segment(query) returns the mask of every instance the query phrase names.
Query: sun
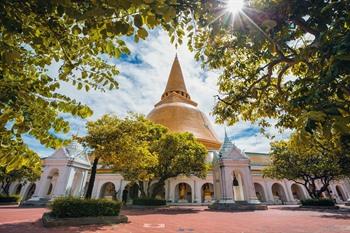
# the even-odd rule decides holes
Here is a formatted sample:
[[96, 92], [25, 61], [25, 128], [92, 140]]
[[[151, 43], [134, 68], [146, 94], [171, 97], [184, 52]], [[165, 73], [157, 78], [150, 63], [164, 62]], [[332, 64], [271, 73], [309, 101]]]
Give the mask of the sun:
[[243, 8], [245, 4], [245, 1], [243, 0], [227, 0], [226, 3], [226, 10], [230, 13], [234, 15], [241, 11]]

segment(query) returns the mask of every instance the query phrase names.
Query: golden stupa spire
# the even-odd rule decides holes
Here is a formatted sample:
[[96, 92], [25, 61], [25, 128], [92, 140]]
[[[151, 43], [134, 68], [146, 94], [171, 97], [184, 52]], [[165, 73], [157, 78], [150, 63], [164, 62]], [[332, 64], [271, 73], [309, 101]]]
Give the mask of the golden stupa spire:
[[180, 64], [178, 59], [177, 54], [176, 54], [168, 79], [166, 87], [164, 92], [162, 96], [162, 98], [166, 97], [169, 94], [173, 92], [175, 92], [189, 99], [190, 97], [187, 91], [182, 72]]

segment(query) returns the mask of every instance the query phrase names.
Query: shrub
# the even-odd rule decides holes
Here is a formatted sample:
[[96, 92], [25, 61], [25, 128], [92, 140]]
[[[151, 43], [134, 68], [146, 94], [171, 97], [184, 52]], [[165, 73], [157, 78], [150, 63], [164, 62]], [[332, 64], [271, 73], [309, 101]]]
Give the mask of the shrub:
[[138, 205], [151, 206], [157, 206], [166, 205], [166, 200], [157, 199], [145, 198], [137, 198], [139, 199], [134, 199], [133, 202], [134, 205]]
[[304, 206], [334, 206], [335, 204], [334, 200], [330, 199], [304, 199], [306, 200], [301, 200], [301, 204]]
[[8, 203], [19, 202], [20, 200], [20, 196], [18, 195], [8, 195], [10, 196], [2, 195], [0, 193], [0, 203]]
[[110, 200], [104, 199], [84, 199], [69, 197], [60, 197], [62, 198], [57, 198], [48, 206], [52, 210], [51, 214], [52, 216], [61, 218], [68, 217], [74, 218], [75, 217], [81, 217], [102, 216], [115, 216], [119, 215], [120, 210], [121, 206], [121, 202], [117, 201]]

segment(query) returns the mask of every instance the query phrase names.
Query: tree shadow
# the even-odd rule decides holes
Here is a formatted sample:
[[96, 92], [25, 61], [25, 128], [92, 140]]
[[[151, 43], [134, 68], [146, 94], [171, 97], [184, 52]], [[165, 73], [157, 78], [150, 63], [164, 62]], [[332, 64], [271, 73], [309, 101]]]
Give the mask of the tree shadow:
[[5, 205], [1, 206], [0, 204], [0, 210], [3, 209], [16, 209], [20, 207], [17, 205]]
[[342, 219], [346, 220], [350, 219], [350, 209], [348, 208], [331, 209], [315, 208], [304, 208], [297, 206], [293, 207], [287, 206], [285, 207], [277, 207], [273, 209], [275, 209], [289, 211], [302, 211], [323, 213], [325, 214], [320, 216], [320, 217], [325, 218]]
[[157, 214], [170, 215], [189, 214], [194, 214], [203, 211], [202, 209], [190, 208], [179, 207], [179, 208], [174, 207], [168, 208], [170, 207], [164, 207], [166, 208], [147, 209], [136, 209], [126, 208], [121, 211], [123, 215], [131, 216], [150, 215]]
[[47, 228], [43, 226], [41, 218], [36, 221], [26, 222], [0, 224], [0, 232], [13, 233], [23, 232], [28, 233], [53, 233], [51, 232], [60, 233], [78, 233], [86, 231], [97, 232], [103, 229], [103, 227], [109, 226], [113, 226], [111, 225], [94, 225], [72, 226], [67, 226], [53, 227]]

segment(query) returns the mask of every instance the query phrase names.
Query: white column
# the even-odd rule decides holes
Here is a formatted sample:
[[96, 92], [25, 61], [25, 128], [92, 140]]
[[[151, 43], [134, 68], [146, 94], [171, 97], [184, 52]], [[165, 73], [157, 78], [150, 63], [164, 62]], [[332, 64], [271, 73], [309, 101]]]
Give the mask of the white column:
[[165, 182], [167, 183], [166, 196], [166, 200], [169, 201], [171, 200], [171, 196], [170, 195], [172, 191], [171, 188], [170, 183], [170, 179], [169, 179]]
[[286, 197], [288, 202], [293, 202], [295, 201], [293, 197], [293, 194], [292, 193], [290, 183], [289, 185], [288, 181], [284, 180], [283, 183], [284, 188], [285, 186], [285, 191]]
[[169, 187], [170, 200], [174, 203], [175, 201], [175, 182], [174, 180], [170, 180], [169, 178], [169, 182], [170, 188]]
[[255, 188], [253, 182], [252, 175], [249, 168], [248, 167], [244, 169], [243, 174], [244, 177], [242, 178], [246, 181], [245, 184], [247, 192], [247, 197], [248, 197], [247, 201], [250, 203], [260, 203], [256, 195]]
[[223, 172], [224, 177], [223, 178], [223, 184], [225, 191], [224, 196], [225, 194], [224, 199], [227, 200], [233, 203], [234, 201], [233, 197], [232, 184], [232, 175], [229, 167], [224, 167]]
[[272, 186], [271, 182], [264, 182], [264, 184], [266, 192], [267, 197], [266, 198], [268, 202], [273, 203], [274, 203], [274, 199], [272, 191]]
[[97, 175], [95, 178], [94, 187], [93, 185], [92, 197], [95, 198], [99, 198], [99, 192], [101, 187], [100, 186], [100, 179], [97, 179]]
[[21, 199], [24, 199], [26, 194], [27, 189], [30, 187], [31, 183], [32, 182], [27, 181], [25, 185], [23, 185], [21, 190], [20, 195]]
[[44, 198], [44, 197], [46, 194], [48, 186], [48, 179], [49, 171], [49, 167], [44, 167], [44, 170], [42, 174], [41, 175], [40, 179], [37, 183], [37, 185], [35, 191], [33, 195], [33, 197]]
[[88, 171], [81, 171], [80, 177], [80, 181], [78, 183], [78, 188], [77, 188], [75, 193], [73, 193], [73, 196], [81, 197], [82, 196], [84, 187], [86, 182], [87, 172]]
[[54, 190], [53, 197], [60, 196], [65, 196], [71, 187], [75, 172], [75, 169], [72, 167], [64, 167], [59, 170], [59, 174], [55, 189]]
[[201, 203], [200, 185], [200, 184], [196, 179], [196, 177], [193, 181], [194, 193], [194, 197], [193, 202], [200, 203]]

